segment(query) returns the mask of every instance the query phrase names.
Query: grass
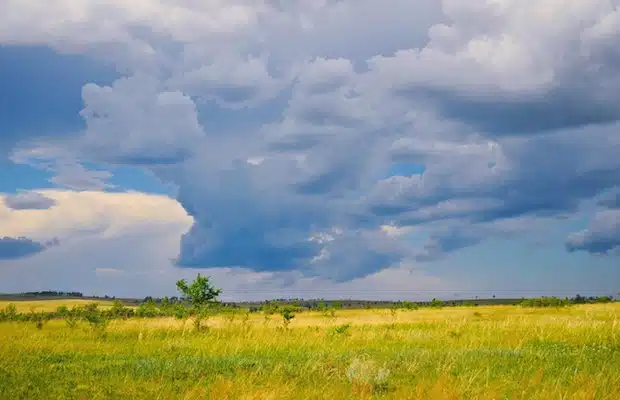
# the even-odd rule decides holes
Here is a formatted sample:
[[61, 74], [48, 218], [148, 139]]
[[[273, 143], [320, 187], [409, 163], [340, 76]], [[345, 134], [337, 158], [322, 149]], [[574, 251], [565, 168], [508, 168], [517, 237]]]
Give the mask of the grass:
[[93, 331], [84, 323], [73, 329], [60, 320], [49, 321], [40, 331], [33, 323], [0, 323], [0, 399], [11, 399], [368, 399], [375, 398], [410, 399], [620, 399], [620, 303], [546, 309], [531, 309], [509, 306], [433, 309], [391, 312], [387, 310], [341, 310], [332, 319], [313, 312], [298, 313], [285, 330], [281, 317], [252, 314], [247, 318], [210, 318], [208, 332], [193, 332], [192, 322], [169, 318], [116, 320], [110, 322], [105, 334]]
[[73, 299], [69, 300], [65, 299], [59, 299], [57, 300], [38, 300], [16, 301], [8, 301], [0, 300], [0, 310], [6, 308], [9, 304], [13, 304], [16, 306], [17, 312], [24, 313], [32, 311], [39, 312], [53, 312], [60, 306], [64, 305], [70, 308], [74, 306], [83, 306], [95, 302], [99, 304], [99, 308], [104, 309], [110, 308], [114, 302], [104, 300], [100, 301], [96, 301], [84, 299]]

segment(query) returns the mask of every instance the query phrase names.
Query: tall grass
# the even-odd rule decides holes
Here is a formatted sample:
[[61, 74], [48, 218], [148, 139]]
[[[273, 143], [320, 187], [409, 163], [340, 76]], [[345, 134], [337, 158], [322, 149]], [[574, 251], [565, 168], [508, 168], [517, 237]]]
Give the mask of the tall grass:
[[195, 331], [190, 320], [171, 317], [107, 321], [104, 336], [86, 321], [79, 321], [73, 329], [61, 320], [49, 320], [41, 330], [30, 322], [0, 322], [0, 398], [5, 399], [128, 399], [362, 399], [379, 398], [404, 399], [620, 399], [620, 303], [554, 308], [532, 308], [511, 306], [404, 310], [339, 310], [334, 317], [326, 318], [323, 312], [301, 312], [285, 324], [282, 318], [265, 319], [263, 315], [217, 316], [208, 319], [208, 331]]

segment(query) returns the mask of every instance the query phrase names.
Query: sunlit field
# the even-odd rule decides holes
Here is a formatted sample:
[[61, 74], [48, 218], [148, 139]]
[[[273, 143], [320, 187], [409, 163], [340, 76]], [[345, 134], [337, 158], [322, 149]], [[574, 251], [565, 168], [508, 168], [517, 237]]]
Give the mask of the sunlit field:
[[[403, 310], [339, 310], [333, 315], [315, 312], [298, 313], [287, 328], [281, 316], [249, 313], [212, 317], [205, 322], [209, 329], [196, 332], [191, 321], [172, 318], [113, 320], [103, 329], [97, 331], [84, 321], [72, 327], [64, 320], [52, 320], [37, 328], [33, 322], [0, 322], [0, 399], [371, 399], [620, 399], [620, 303], [611, 303], [540, 309], [506, 306]], [[48, 307], [58, 307], [57, 300]]]
[[[20, 301], [10, 301], [0, 300], [0, 309], [4, 309], [10, 304], [14, 304], [18, 312], [24, 313], [32, 311], [37, 312], [51, 312], [56, 310], [60, 306], [64, 305], [70, 308], [76, 306], [83, 306], [93, 302], [93, 300], [81, 299], [72, 299], [70, 300], [62, 299], [56, 300], [42, 300]], [[99, 308], [104, 309], [108, 308], [112, 306], [112, 301], [98, 300]]]

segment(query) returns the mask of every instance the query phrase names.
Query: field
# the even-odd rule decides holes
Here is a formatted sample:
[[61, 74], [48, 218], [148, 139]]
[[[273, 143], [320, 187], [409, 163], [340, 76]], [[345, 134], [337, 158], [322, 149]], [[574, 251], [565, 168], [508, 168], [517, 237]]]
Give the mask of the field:
[[195, 332], [191, 322], [169, 318], [114, 320], [103, 331], [94, 331], [85, 321], [72, 328], [61, 320], [50, 321], [38, 330], [32, 322], [0, 322], [0, 399], [374, 399], [620, 399], [620, 303], [612, 303], [544, 309], [503, 306], [405, 310], [339, 310], [333, 318], [316, 312], [299, 313], [285, 329], [279, 315], [268, 316], [256, 313], [209, 319], [207, 332]]
[[[70, 308], [76, 306], [83, 306], [93, 302], [93, 300], [81, 299], [73, 299], [69, 300], [63, 299], [55, 299], [53, 300], [38, 300], [18, 301], [0, 300], [0, 309], [4, 309], [10, 304], [14, 304], [18, 312], [25, 313], [32, 311], [39, 312], [51, 312], [56, 310], [59, 306], [64, 305]], [[113, 303], [112, 301], [104, 301], [98, 300], [97, 303], [101, 309], [105, 309], [111, 307]]]

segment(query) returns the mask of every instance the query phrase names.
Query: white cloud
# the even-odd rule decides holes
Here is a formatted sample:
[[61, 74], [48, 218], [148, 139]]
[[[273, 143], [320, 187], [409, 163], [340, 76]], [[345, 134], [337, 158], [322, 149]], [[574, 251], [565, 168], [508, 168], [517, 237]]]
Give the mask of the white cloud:
[[50, 209], [14, 211], [6, 206], [4, 197], [0, 197], [0, 236], [10, 236], [15, 237], [24, 236], [41, 240], [59, 239], [63, 245], [68, 245], [73, 240], [80, 240], [87, 236], [114, 237], [130, 232], [136, 226], [140, 226], [144, 229], [149, 226], [153, 229], [168, 229], [179, 235], [191, 224], [192, 220], [177, 202], [165, 196], [146, 195], [139, 193], [109, 193], [93, 191], [78, 192], [53, 190], [40, 190], [40, 194], [55, 201], [56, 205]]
[[[523, 232], [517, 221], [526, 218], [551, 218], [577, 212], [581, 204], [619, 182], [620, 168], [617, 157], [620, 79], [617, 49], [619, 35], [617, 0], [525, 1], [516, 0], [375, 1], [231, 1], [152, 0], [132, 3], [61, 1], [55, 4], [9, 1], [0, 6], [0, 43], [50, 45], [59, 50], [81, 52], [114, 62], [128, 76], [108, 87], [84, 86], [86, 130], [75, 143], [64, 144], [75, 156], [72, 171], [91, 161], [149, 167], [158, 177], [179, 187], [178, 201], [195, 222], [181, 241], [179, 262], [192, 267], [248, 267], [260, 272], [302, 270], [308, 275], [352, 280], [410, 258], [396, 230], [415, 226], [430, 237], [425, 246], [410, 253], [427, 258], [478, 243], [493, 234]], [[398, 160], [425, 166], [423, 175], [384, 179], [386, 171]], [[72, 187], [101, 184], [107, 176], [69, 179], [59, 166], [50, 167], [62, 175], [54, 181]], [[343, 231], [327, 244], [307, 241], [312, 232], [327, 232], [336, 225]], [[240, 130], [232, 119], [248, 119]]]
[[123, 164], [164, 164], [180, 162], [191, 155], [197, 144], [204, 140], [204, 134], [198, 121], [195, 106], [192, 100], [181, 92], [172, 92], [158, 91], [158, 83], [152, 79], [140, 76], [117, 80], [112, 87], [102, 87], [92, 84], [87, 85], [82, 89], [85, 106], [81, 113], [87, 124], [86, 135], [82, 138], [84, 149], [94, 159]]
[[[14, 211], [6, 208], [0, 200], [0, 235], [25, 235], [36, 238], [60, 237], [59, 244], [31, 257], [18, 260], [0, 261], [0, 292], [40, 290], [77, 290], [89, 294], [125, 296], [175, 295], [175, 280], [194, 277], [197, 272], [210, 275], [216, 284], [224, 288], [224, 299], [233, 300], [296, 297], [300, 294], [307, 298], [319, 296], [338, 297], [345, 295], [368, 298], [388, 298], [394, 295], [410, 297], [410, 290], [423, 290], [431, 288], [448, 293], [452, 290], [448, 281], [420, 273], [412, 275], [405, 271], [383, 272], [377, 275], [344, 284], [336, 284], [319, 279], [288, 279], [286, 273], [254, 272], [240, 268], [196, 270], [174, 267], [170, 261], [178, 252], [178, 236], [191, 224], [191, 219], [175, 201], [167, 197], [135, 193], [74, 192], [70, 191], [41, 191], [58, 203], [55, 208], [44, 210]], [[373, 290], [377, 282], [393, 291]]]

